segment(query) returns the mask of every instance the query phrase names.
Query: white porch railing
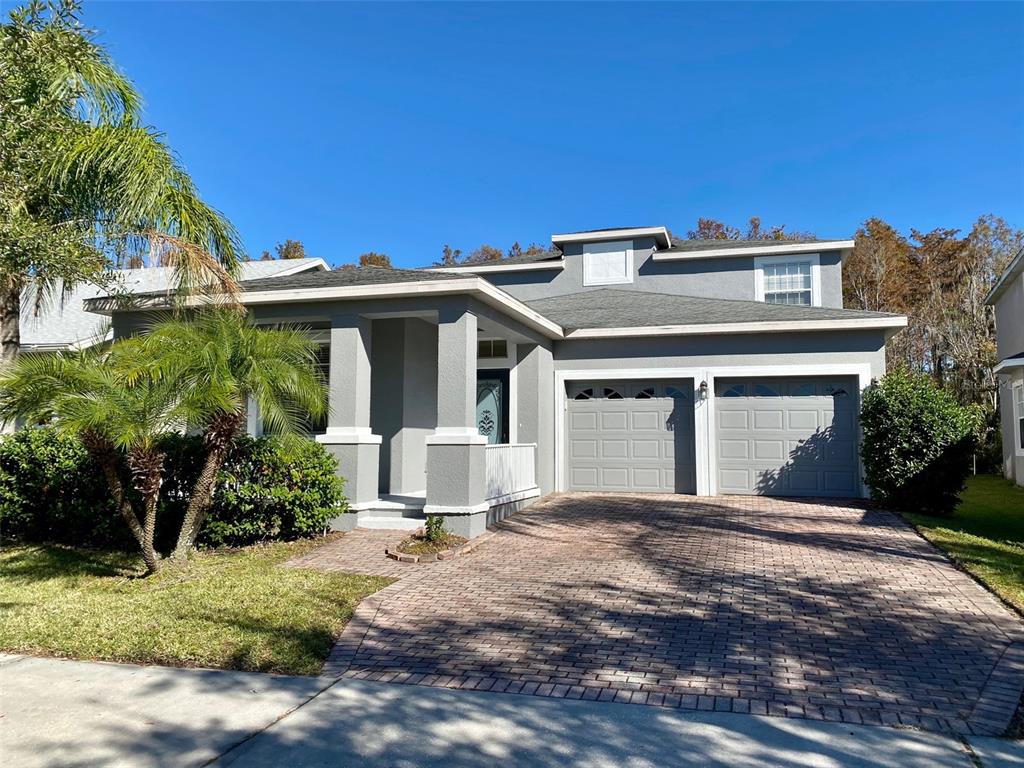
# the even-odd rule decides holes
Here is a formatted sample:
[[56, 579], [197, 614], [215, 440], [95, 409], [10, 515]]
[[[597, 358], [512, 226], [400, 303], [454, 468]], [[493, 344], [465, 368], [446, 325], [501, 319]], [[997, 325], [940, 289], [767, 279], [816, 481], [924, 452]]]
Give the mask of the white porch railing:
[[529, 497], [538, 493], [536, 482], [536, 444], [494, 444], [485, 446], [486, 488], [486, 498], [492, 505]]

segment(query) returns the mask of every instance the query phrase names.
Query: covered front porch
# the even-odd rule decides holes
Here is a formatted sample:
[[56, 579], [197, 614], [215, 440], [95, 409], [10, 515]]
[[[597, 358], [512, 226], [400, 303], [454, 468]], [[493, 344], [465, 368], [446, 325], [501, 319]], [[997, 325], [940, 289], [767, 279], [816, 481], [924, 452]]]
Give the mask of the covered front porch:
[[334, 520], [334, 527], [416, 528], [431, 514], [442, 515], [450, 532], [470, 538], [481, 534], [488, 525], [542, 495], [537, 475], [538, 433], [541, 428], [538, 393], [550, 371], [550, 351], [541, 335], [468, 296], [435, 297], [429, 304], [391, 299], [335, 305], [319, 329], [330, 392], [330, 415], [314, 436], [337, 458], [339, 474], [345, 478], [350, 510]]

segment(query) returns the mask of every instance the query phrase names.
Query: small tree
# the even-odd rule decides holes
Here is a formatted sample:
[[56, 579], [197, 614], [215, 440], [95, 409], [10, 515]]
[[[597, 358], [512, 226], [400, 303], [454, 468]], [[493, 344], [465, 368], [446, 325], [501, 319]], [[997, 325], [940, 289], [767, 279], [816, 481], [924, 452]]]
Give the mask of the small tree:
[[308, 418], [320, 419], [327, 411], [327, 390], [317, 363], [317, 345], [306, 332], [295, 328], [260, 328], [234, 310], [214, 309], [199, 313], [190, 320], [169, 320], [157, 324], [143, 341], [155, 375], [178, 386], [186, 397], [193, 424], [202, 429], [206, 454], [201, 472], [195, 482], [172, 558], [183, 558], [190, 552], [201, 529], [212, 498], [216, 478], [225, 461], [233, 441], [243, 427], [250, 401], [254, 403], [268, 433], [294, 434]]
[[965, 485], [970, 459], [981, 423], [981, 416], [977, 406], [963, 407], [948, 392], [938, 389], [927, 375], [913, 373], [900, 366], [864, 391], [861, 410], [861, 423], [863, 432], [862, 457], [868, 486], [877, 501], [898, 509], [937, 515], [952, 515]]
[[[42, 356], [21, 356], [0, 378], [0, 417], [8, 420], [20, 416], [36, 421], [52, 421], [60, 432], [79, 435], [85, 447], [100, 467], [119, 511], [140, 547], [148, 574], [158, 571], [161, 559], [153, 545], [165, 453], [159, 445], [162, 435], [182, 428], [194, 418], [177, 382], [152, 376], [149, 362], [137, 340], [116, 342], [106, 353], [89, 351]], [[122, 483], [120, 465], [123, 454], [133, 487], [141, 500], [140, 510]]]
[[360, 267], [371, 266], [386, 268], [393, 268], [389, 255], [370, 251], [359, 256], [358, 263]]

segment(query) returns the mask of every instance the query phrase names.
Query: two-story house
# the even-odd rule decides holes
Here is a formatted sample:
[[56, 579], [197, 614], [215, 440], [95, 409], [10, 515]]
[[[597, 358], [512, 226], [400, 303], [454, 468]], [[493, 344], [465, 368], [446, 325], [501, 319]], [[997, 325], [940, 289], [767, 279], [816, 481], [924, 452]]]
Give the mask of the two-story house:
[[996, 323], [998, 364], [995, 369], [998, 377], [1003, 453], [1003, 474], [1018, 485], [1024, 486], [1024, 249], [1020, 249], [986, 298], [986, 303], [994, 307]]
[[[413, 270], [364, 268], [245, 281], [242, 299], [259, 323], [302, 323], [320, 336], [329, 373], [331, 411], [323, 432], [315, 437], [337, 457], [353, 510], [336, 524], [394, 527], [416, 526], [425, 513], [443, 514], [451, 531], [475, 537], [492, 521], [553, 491], [583, 491], [857, 497], [864, 494], [859, 456], [859, 392], [884, 371], [886, 338], [907, 324], [903, 316], [842, 308], [841, 270], [853, 241], [765, 242], [673, 240], [665, 227], [636, 227], [554, 235], [550, 253], [456, 267]], [[153, 295], [134, 311], [112, 311], [115, 335], [131, 334], [143, 326], [146, 310], [161, 306], [167, 296]], [[100, 299], [90, 308], [106, 312]]]

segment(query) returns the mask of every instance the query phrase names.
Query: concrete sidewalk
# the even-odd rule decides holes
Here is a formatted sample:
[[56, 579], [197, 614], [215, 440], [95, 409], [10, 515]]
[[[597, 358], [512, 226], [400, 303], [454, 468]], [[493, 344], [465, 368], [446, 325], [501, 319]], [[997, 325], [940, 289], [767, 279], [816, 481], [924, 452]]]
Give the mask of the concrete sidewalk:
[[[496, 764], [543, 766], [903, 766], [907, 768], [972, 768], [967, 748], [955, 738], [938, 734], [805, 720], [718, 713], [686, 712], [641, 706], [599, 703], [322, 678], [305, 678], [0, 656], [0, 762], [8, 768], [35, 766], [179, 766], [212, 764], [239, 766], [492, 766]], [[980, 739], [975, 748], [987, 768], [1024, 764], [1020, 744]]]

